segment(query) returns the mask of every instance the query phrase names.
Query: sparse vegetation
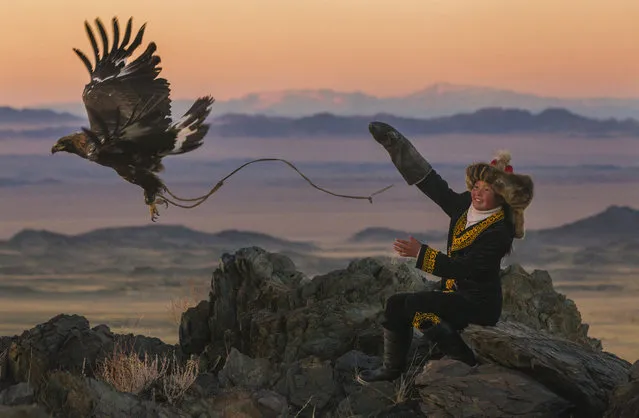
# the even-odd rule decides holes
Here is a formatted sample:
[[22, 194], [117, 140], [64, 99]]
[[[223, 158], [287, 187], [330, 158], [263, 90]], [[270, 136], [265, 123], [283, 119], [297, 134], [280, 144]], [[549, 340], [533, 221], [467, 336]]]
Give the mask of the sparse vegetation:
[[118, 391], [131, 393], [135, 395], [142, 395], [147, 394], [151, 391], [160, 391], [160, 393], [154, 393], [152, 398], [161, 397], [171, 404], [179, 402], [194, 382], [198, 374], [198, 361], [194, 358], [188, 359], [184, 365], [180, 364], [175, 356], [148, 356], [145, 352], [141, 356], [133, 350], [125, 350], [122, 344], [115, 344], [111, 354], [98, 363], [96, 374], [98, 378], [111, 385]]
[[190, 280], [188, 288], [188, 295], [184, 295], [171, 299], [167, 308], [171, 319], [172, 323], [179, 326], [181, 322], [182, 314], [188, 309], [197, 305], [202, 300], [208, 298], [207, 292], [208, 286], [198, 285], [194, 280]]

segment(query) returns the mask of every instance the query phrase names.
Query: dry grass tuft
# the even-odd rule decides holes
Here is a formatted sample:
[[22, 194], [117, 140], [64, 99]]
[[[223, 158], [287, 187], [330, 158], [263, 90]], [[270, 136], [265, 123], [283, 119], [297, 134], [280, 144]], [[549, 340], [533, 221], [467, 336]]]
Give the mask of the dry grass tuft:
[[179, 402], [187, 391], [195, 381], [199, 373], [198, 365], [199, 361], [195, 358], [189, 359], [184, 366], [180, 364], [174, 354], [172, 359], [167, 356], [157, 356], [151, 357], [144, 353], [142, 358], [133, 350], [125, 351], [120, 344], [115, 344], [113, 352], [97, 364], [96, 377], [109, 384], [119, 391], [139, 395], [152, 391], [159, 391], [158, 396], [165, 398], [171, 405]]
[[400, 377], [395, 395], [394, 403], [399, 404], [411, 400], [411, 393], [413, 390], [416, 377], [422, 372], [425, 365], [432, 356], [436, 344], [430, 346], [428, 353], [424, 355], [425, 356], [418, 360], [417, 352], [414, 353], [410, 362], [406, 368], [406, 371]]
[[198, 285], [194, 281], [190, 281], [188, 288], [188, 295], [184, 295], [171, 299], [168, 306], [168, 310], [172, 323], [180, 326], [182, 314], [188, 309], [197, 305], [204, 298], [201, 296], [205, 295], [204, 299], [208, 298], [207, 297], [208, 286]]
[[174, 404], [180, 401], [184, 396], [187, 391], [194, 383], [199, 373], [199, 359], [194, 357], [187, 360], [186, 364], [184, 366], [180, 366], [176, 360], [174, 359], [168, 373], [162, 377], [162, 391], [167, 400], [170, 404]]
[[167, 372], [168, 368], [167, 362], [165, 358], [161, 359], [156, 356], [151, 360], [145, 353], [142, 360], [134, 351], [125, 352], [119, 344], [116, 344], [112, 353], [102, 361], [97, 364], [97, 370], [96, 375], [102, 380], [111, 385], [118, 391], [131, 393], [137, 395], [141, 393], [157, 381]]

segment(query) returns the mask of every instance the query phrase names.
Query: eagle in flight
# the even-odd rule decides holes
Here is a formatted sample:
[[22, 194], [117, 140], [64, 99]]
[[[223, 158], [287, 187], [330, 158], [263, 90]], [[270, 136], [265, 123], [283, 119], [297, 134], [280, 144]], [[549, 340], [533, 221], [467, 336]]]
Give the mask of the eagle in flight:
[[146, 24], [143, 24], [132, 42], [132, 17], [128, 21], [125, 31], [120, 43], [120, 30], [117, 17], [112, 19], [113, 37], [111, 46], [102, 22], [97, 18], [95, 22], [101, 38], [103, 50], [101, 55], [92, 29], [85, 20], [85, 28], [94, 53], [95, 67], [81, 50], [73, 48], [88, 70], [90, 78], [83, 91], [82, 98], [86, 109], [90, 127], [58, 139], [51, 149], [51, 154], [64, 151], [113, 169], [125, 180], [142, 188], [145, 202], [149, 207], [152, 222], [160, 215], [155, 205], [167, 202], [160, 196], [167, 188], [156, 174], [163, 170], [162, 158], [168, 155], [182, 154], [199, 148], [209, 128], [204, 122], [210, 113], [214, 98], [208, 96], [198, 97], [188, 111], [176, 123], [171, 120], [171, 107], [169, 82], [165, 79], [158, 78], [160, 57], [155, 55], [156, 45], [153, 41], [139, 57], [129, 62], [129, 58], [141, 44]]

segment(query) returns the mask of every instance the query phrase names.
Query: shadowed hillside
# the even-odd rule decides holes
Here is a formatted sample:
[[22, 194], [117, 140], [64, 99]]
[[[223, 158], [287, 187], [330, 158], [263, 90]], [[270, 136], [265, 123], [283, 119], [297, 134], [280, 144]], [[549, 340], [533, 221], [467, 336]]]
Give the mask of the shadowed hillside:
[[265, 234], [255, 232], [234, 230], [226, 230], [215, 233], [210, 233], [198, 231], [179, 225], [146, 225], [132, 227], [104, 228], [77, 235], [66, 235], [43, 230], [33, 230], [27, 229], [20, 232], [4, 242], [0, 241], [0, 245], [12, 249], [27, 249], [33, 247], [55, 250], [81, 248], [85, 250], [91, 247], [128, 247], [140, 249], [192, 249], [204, 246], [226, 246], [245, 245], [249, 243], [256, 245], [302, 251], [310, 251], [317, 248], [313, 243], [288, 241]]
[[521, 109], [485, 108], [474, 112], [427, 119], [408, 118], [395, 116], [390, 114], [377, 114], [369, 116], [339, 116], [329, 113], [321, 113], [310, 116], [297, 118], [256, 115], [229, 114], [216, 118], [210, 133], [220, 137], [284, 137], [297, 136], [310, 137], [326, 135], [353, 136], [362, 136], [371, 120], [381, 120], [398, 127], [404, 133], [408, 135], [473, 134], [507, 134], [520, 133], [553, 134], [557, 133], [578, 135], [586, 137], [600, 137], [610, 135], [639, 136], [639, 124], [634, 120], [622, 120], [611, 119], [601, 120], [589, 118], [575, 114], [564, 109], [550, 108], [536, 114]]
[[639, 231], [639, 211], [630, 207], [612, 205], [604, 211], [589, 217], [555, 228], [532, 231], [526, 236], [526, 240], [537, 241], [559, 245], [567, 245], [578, 246], [603, 244], [618, 240], [639, 239], [637, 232]]
[[[227, 113], [210, 118], [211, 126], [208, 137], [246, 137], [269, 138], [336, 136], [348, 137], [365, 135], [368, 124], [373, 120], [381, 120], [396, 126], [408, 135], [479, 134], [503, 135], [508, 134], [565, 134], [586, 137], [626, 136], [639, 137], [639, 123], [633, 119], [596, 119], [583, 116], [562, 108], [548, 108], [537, 113], [517, 108], [487, 107], [467, 113], [459, 113], [431, 118], [402, 117], [387, 113], [373, 113], [368, 115], [364, 113], [360, 116], [344, 116], [327, 112], [316, 113], [308, 116], [293, 117], [271, 116], [256, 114]], [[64, 123], [73, 122], [86, 125], [86, 120], [67, 114], [61, 114], [48, 111], [28, 111], [12, 120], [11, 115], [19, 111], [5, 107], [6, 121], [20, 122], [26, 125], [48, 125], [39, 129], [24, 128], [20, 129], [3, 127], [0, 122], [0, 140], [11, 138], [36, 138], [55, 137], [68, 133], [68, 129], [54, 126]]]

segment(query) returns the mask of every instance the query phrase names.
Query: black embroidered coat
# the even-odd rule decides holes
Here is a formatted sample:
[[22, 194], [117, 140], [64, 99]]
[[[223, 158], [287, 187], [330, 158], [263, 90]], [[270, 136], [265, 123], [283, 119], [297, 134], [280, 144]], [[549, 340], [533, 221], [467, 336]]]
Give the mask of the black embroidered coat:
[[447, 183], [434, 169], [417, 187], [439, 206], [450, 218], [447, 249], [446, 254], [424, 243], [417, 257], [416, 267], [441, 278], [441, 291], [446, 292], [457, 292], [470, 302], [468, 308], [473, 314], [472, 323], [484, 325], [494, 325], [500, 318], [502, 306], [502, 292], [499, 274], [502, 259], [507, 253], [513, 241], [513, 228], [511, 223], [507, 221], [503, 209], [484, 220], [466, 229], [467, 212], [471, 204], [471, 195], [469, 191], [458, 193], [450, 189]]

